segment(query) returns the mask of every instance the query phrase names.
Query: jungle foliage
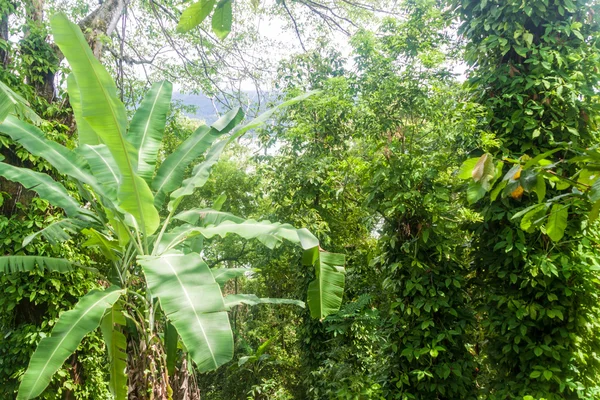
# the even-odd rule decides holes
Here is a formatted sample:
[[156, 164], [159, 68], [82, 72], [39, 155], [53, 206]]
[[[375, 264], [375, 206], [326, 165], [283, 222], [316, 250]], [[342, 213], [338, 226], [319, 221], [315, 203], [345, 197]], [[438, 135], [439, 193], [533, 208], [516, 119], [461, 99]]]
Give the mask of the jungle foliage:
[[[0, 327], [7, 340], [0, 343], [0, 395], [15, 396], [19, 387], [43, 398], [75, 398], [274, 399], [600, 399], [599, 269], [600, 156], [598, 152], [599, 5], [593, 0], [405, 0], [389, 15], [375, 12], [379, 4], [279, 2], [274, 6], [286, 16], [304, 51], [279, 61], [267, 113], [242, 127], [242, 110], [225, 111], [213, 125], [191, 120], [171, 100], [171, 85], [162, 72], [146, 83], [125, 74], [117, 52], [109, 51], [117, 66], [105, 68], [96, 60], [94, 42], [60, 14], [52, 19], [52, 32], [61, 54], [45, 44], [49, 27], [38, 23], [22, 40], [34, 42], [35, 63], [24, 62], [27, 46], [4, 67], [0, 89], [2, 205]], [[234, 68], [218, 52], [248, 43], [244, 6], [259, 10], [261, 4], [202, 0], [180, 8], [158, 0], [138, 6], [174, 10], [164, 31], [178, 32], [192, 46], [205, 46], [204, 71], [188, 59], [180, 68], [206, 79], [198, 85], [214, 88], [220, 67]], [[346, 51], [317, 29], [312, 41], [294, 6], [307, 6], [338, 32], [349, 7], [355, 7], [357, 19]], [[65, 81], [55, 100], [43, 95], [49, 74]], [[361, 13], [379, 17], [367, 28], [357, 22]], [[223, 64], [206, 65], [215, 54]], [[57, 63], [64, 54], [70, 67]], [[210, 30], [220, 39], [210, 42]]]

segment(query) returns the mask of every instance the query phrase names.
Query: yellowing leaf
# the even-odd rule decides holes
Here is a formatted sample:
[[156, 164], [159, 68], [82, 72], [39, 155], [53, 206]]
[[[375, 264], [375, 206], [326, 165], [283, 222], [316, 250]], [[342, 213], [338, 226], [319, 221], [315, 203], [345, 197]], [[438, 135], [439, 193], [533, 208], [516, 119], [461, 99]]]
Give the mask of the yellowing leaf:
[[524, 190], [522, 186], [520, 184], [516, 189], [511, 192], [510, 196], [514, 199], [519, 199], [522, 197]]
[[495, 173], [495, 168], [493, 162], [492, 156], [488, 153], [484, 153], [478, 160], [472, 172], [472, 176], [475, 182], [482, 182], [483, 184], [490, 181], [494, 177]]
[[520, 166], [518, 166], [517, 170], [511, 178], [514, 180], [515, 180], [519, 179], [521, 175], [522, 167]]

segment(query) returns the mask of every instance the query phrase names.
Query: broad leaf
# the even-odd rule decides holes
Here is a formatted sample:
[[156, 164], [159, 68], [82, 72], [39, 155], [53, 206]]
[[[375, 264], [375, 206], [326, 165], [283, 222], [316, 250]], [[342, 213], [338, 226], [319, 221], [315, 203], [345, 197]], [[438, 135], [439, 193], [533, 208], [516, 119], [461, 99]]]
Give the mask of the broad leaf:
[[293, 98], [281, 103], [276, 106], [271, 108], [255, 118], [245, 125], [236, 131], [230, 141], [234, 140], [240, 137], [250, 130], [255, 129], [265, 124], [274, 113], [282, 109], [298, 103], [314, 95], [321, 93], [321, 90], [313, 90]]
[[475, 167], [475, 166], [479, 160], [479, 158], [472, 158], [465, 160], [462, 164], [458, 172], [458, 178], [463, 179], [472, 179], [472, 174]]
[[214, 277], [215, 281], [221, 285], [223, 285], [228, 281], [235, 278], [239, 277], [244, 276], [249, 273], [256, 271], [255, 269], [247, 268], [212, 268], [211, 271]]
[[305, 228], [298, 229], [288, 224], [272, 223], [269, 221], [262, 221], [248, 220], [242, 223], [237, 223], [230, 221], [226, 221], [216, 226], [204, 228], [196, 228], [204, 237], [209, 238], [217, 235], [223, 237], [229, 234], [235, 234], [247, 239], [257, 239], [266, 246], [270, 248], [274, 248], [281, 243], [284, 239], [296, 244], [300, 244], [303, 249], [310, 249], [314, 247], [318, 247], [318, 240]]
[[0, 80], [0, 123], [11, 113], [23, 118], [27, 118], [37, 125], [41, 124], [41, 118], [29, 107], [29, 103], [21, 96], [16, 93], [3, 83]]
[[150, 91], [147, 92], [140, 106], [132, 118], [128, 135], [128, 139], [134, 146], [137, 150], [137, 157], [138, 161], [137, 172], [149, 185], [151, 183], [155, 170], [156, 161], [161, 144], [167, 117], [170, 107], [172, 92], [172, 84], [167, 81], [162, 81], [154, 84]]
[[600, 179], [597, 179], [592, 185], [590, 189], [589, 190], [590, 201], [594, 203], [600, 200]]
[[73, 217], [81, 214], [85, 212], [73, 198], [69, 196], [65, 188], [59, 183], [55, 181], [47, 175], [25, 168], [20, 168], [4, 163], [0, 163], [0, 175], [8, 180], [19, 183], [27, 189], [35, 191], [39, 196], [48, 201], [53, 205], [61, 208], [65, 211], [67, 215]]
[[546, 233], [552, 241], [556, 242], [561, 240], [564, 235], [567, 226], [568, 216], [568, 205], [558, 204], [554, 204], [551, 209], [548, 218], [546, 225]]
[[25, 272], [30, 271], [36, 268], [53, 272], [64, 273], [73, 271], [73, 264], [71, 261], [59, 258], [44, 257], [38, 256], [0, 256], [0, 273], [5, 273]]
[[600, 214], [600, 200], [599, 200], [594, 203], [593, 204], [589, 213], [588, 212], [589, 221], [592, 222], [596, 221], [598, 218]]
[[179, 252], [173, 252], [159, 257], [141, 257], [137, 260], [143, 269], [151, 294], [159, 299], [161, 307], [169, 320], [174, 325], [190, 355], [201, 371], [213, 370], [231, 360], [233, 353], [233, 337], [220, 286], [215, 280], [209, 268], [202, 260], [199, 254], [192, 253], [185, 255]]
[[494, 164], [493, 159], [491, 155], [485, 152], [478, 160], [474, 167], [472, 172], [472, 176], [474, 181], [480, 183], [486, 191], [490, 189], [490, 182], [494, 177], [496, 173]]
[[43, 158], [56, 168], [58, 172], [69, 176], [81, 182], [89, 185], [100, 193], [104, 192], [92, 174], [89, 171], [84, 160], [76, 153], [63, 146], [56, 142], [52, 141], [46, 139], [43, 132], [37, 128], [20, 120], [13, 116], [8, 116], [0, 126], [0, 132], [9, 136], [24, 147], [32, 154]]
[[524, 214], [522, 220], [521, 218], [520, 226], [522, 230], [530, 232], [536, 227], [537, 227], [546, 214], [548, 206], [545, 204], [538, 204], [538, 205]]
[[216, 139], [232, 130], [243, 118], [244, 115], [241, 109], [228, 112], [210, 127], [206, 126], [201, 126], [170, 155], [165, 160], [160, 166], [156, 175], [152, 182], [152, 187], [155, 191], [155, 206], [161, 207], [167, 194], [178, 188], [182, 181], [186, 169], [190, 163], [205, 153]]
[[169, 205], [169, 211], [173, 208], [176, 201], [181, 198], [193, 194], [194, 189], [202, 187], [207, 182], [213, 167], [218, 161], [225, 147], [229, 144], [229, 140], [222, 140], [210, 148], [204, 161], [194, 167], [191, 176], [182, 182], [182, 186], [171, 194], [171, 201]]
[[109, 209], [105, 209], [109, 227], [111, 227], [113, 232], [118, 239], [120, 247], [124, 247], [129, 243], [130, 239], [130, 235], [129, 228], [120, 220], [116, 218], [113, 212]]
[[122, 327], [126, 326], [126, 321], [119, 303], [115, 303], [106, 313], [103, 318], [100, 326], [108, 353], [110, 372], [109, 388], [115, 400], [127, 400], [127, 376], [126, 372], [127, 364], [127, 343], [126, 338], [122, 331]]
[[241, 223], [245, 221], [245, 219], [226, 212], [217, 211], [213, 209], [191, 209], [180, 213], [173, 218], [198, 226], [206, 227], [212, 225], [218, 225], [225, 221], [231, 221], [237, 223]]
[[253, 294], [233, 294], [225, 297], [225, 303], [226, 307], [230, 308], [239, 305], [243, 304], [253, 306], [260, 304], [289, 304], [298, 306], [304, 308], [306, 304], [302, 301], [293, 299], [269, 298], [260, 298]]
[[468, 187], [467, 190], [467, 199], [469, 204], [473, 204], [475, 203], [484, 197], [487, 192], [480, 182], [471, 182]]
[[42, 236], [52, 245], [64, 242], [70, 240], [72, 234], [77, 234], [89, 224], [80, 220], [69, 218], [65, 218], [51, 224], [45, 228], [26, 237], [23, 241], [22, 246], [25, 247], [37, 237]]
[[193, 4], [183, 11], [177, 26], [177, 32], [184, 33], [189, 31], [201, 24], [203, 22], [213, 9], [216, 3], [216, 0], [201, 0]]
[[67, 79], [67, 88], [70, 104], [76, 121], [79, 144], [80, 147], [84, 145], [97, 145], [101, 144], [100, 138], [85, 119], [83, 114], [80, 91], [74, 74], [70, 73]]
[[233, 18], [232, 9], [232, 0], [220, 0], [215, 9], [212, 19], [212, 29], [215, 34], [218, 38], [222, 40], [226, 38], [231, 31], [232, 22]]
[[319, 251], [321, 250], [317, 247], [305, 251], [303, 258], [303, 264], [307, 266], [313, 266], [315, 269], [316, 279], [309, 283], [307, 300], [312, 318], [322, 319], [329, 315], [338, 311], [341, 305], [345, 282], [345, 270], [343, 266], [345, 262], [344, 255]]
[[47, 386], [55, 372], [61, 367], [64, 362], [77, 348], [84, 336], [98, 328], [105, 311], [113, 305], [125, 291], [113, 286], [104, 291], [93, 290], [80, 299], [73, 309], [61, 314], [49, 337], [42, 338], [30, 361], [20, 385], [17, 400], [31, 399], [41, 394]]
[[168, 232], [163, 234], [159, 243], [155, 244], [156, 248], [152, 252], [153, 255], [160, 255], [165, 253], [174, 248], [178, 247], [190, 237], [196, 236], [200, 235], [199, 228], [186, 224], [175, 227]]
[[498, 183], [490, 193], [490, 201], [495, 201], [500, 193], [504, 190], [506, 186], [508, 182], [509, 181], [503, 180]]
[[89, 238], [81, 245], [84, 247], [97, 248], [101, 253], [105, 257], [109, 260], [116, 261], [120, 259], [120, 254], [123, 249], [116, 240], [112, 240], [108, 238], [103, 234], [91, 228], [89, 229], [85, 229], [81, 232]]
[[119, 187], [118, 198], [120, 207], [134, 217], [143, 232], [150, 235], [157, 229], [160, 222], [158, 211], [153, 207], [153, 196], [146, 182], [136, 174], [137, 164], [137, 153], [134, 147], [125, 137], [127, 122], [125, 107], [117, 96], [116, 85], [106, 70], [94, 56], [86, 40], [78, 26], [72, 23], [62, 14], [57, 14], [50, 19], [55, 41], [69, 62], [81, 93], [82, 114], [85, 119], [109, 149], [121, 173], [122, 183]]
[[202, 187], [207, 181], [213, 166], [217, 163], [223, 151], [228, 144], [242, 136], [248, 131], [264, 124], [277, 110], [297, 103], [319, 92], [317, 91], [312, 91], [296, 97], [266, 111], [262, 114], [254, 119], [244, 126], [236, 130], [232, 136], [225, 140], [219, 142], [212, 146], [203, 162], [195, 166], [193, 171], [192, 176], [183, 181], [182, 187], [172, 193], [169, 209], [173, 209], [177, 203], [181, 198], [192, 194], [195, 188]]
[[175, 368], [177, 359], [178, 349], [179, 335], [175, 327], [169, 322], [167, 322], [165, 332], [165, 347], [167, 370], [169, 376], [173, 376], [175, 372]]
[[216, 198], [213, 202], [212, 208], [216, 211], [220, 211], [227, 200], [227, 195], [224, 193], [223, 193]]
[[119, 169], [113, 157], [108, 148], [104, 145], [96, 145], [94, 146], [85, 144], [77, 149], [77, 150], [86, 160], [98, 182], [103, 188], [105, 196], [110, 200], [115, 201], [117, 200], [117, 193], [121, 180]]
[[546, 183], [544, 177], [540, 174], [538, 174], [536, 178], [536, 184], [534, 190], [538, 198], [538, 202], [540, 203], [544, 201], [545, 200], [546, 192]]

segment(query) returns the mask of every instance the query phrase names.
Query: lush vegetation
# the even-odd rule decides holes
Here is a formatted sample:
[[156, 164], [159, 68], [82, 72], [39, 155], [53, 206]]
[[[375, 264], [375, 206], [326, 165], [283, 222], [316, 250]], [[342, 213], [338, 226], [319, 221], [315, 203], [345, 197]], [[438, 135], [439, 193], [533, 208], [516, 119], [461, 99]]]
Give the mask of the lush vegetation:
[[[600, 230], [599, 128], [600, 4], [592, 0], [404, 0], [401, 4], [303, 1], [267, 3], [202, 0], [191, 3], [104, 0], [99, 6], [80, 0], [70, 3], [50, 1], [0, 2], [0, 247], [0, 398], [229, 399], [600, 399]], [[171, 99], [173, 92], [201, 90], [210, 97], [220, 118], [213, 122], [190, 119], [189, 107]], [[262, 38], [250, 15], [281, 17], [280, 35], [288, 35], [297, 47], [274, 60], [267, 49], [283, 52], [274, 38]], [[252, 82], [257, 96], [240, 89], [240, 82]]]

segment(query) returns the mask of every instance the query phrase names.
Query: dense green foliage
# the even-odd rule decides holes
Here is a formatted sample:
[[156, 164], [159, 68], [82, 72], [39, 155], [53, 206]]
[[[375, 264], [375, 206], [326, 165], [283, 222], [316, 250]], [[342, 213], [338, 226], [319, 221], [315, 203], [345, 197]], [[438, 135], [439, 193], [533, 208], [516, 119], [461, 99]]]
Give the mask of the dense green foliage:
[[[0, 343], [0, 398], [14, 398], [19, 384], [19, 379], [26, 369], [28, 362], [40, 339], [48, 335], [62, 311], [72, 308], [78, 297], [98, 286], [91, 274], [84, 270], [80, 270], [64, 274], [54, 273], [48, 274], [36, 269], [28, 273], [0, 276], [0, 334], [3, 339]], [[56, 55], [49, 51], [50, 46], [43, 40], [47, 34], [44, 28], [29, 21], [30, 33], [16, 48], [5, 47], [8, 62], [0, 70], [0, 80], [6, 83], [27, 101], [46, 121], [40, 126], [47, 136], [67, 146], [73, 146], [73, 139], [67, 126], [72, 118], [69, 107], [51, 104], [43, 97], [37, 95], [37, 90], [42, 88], [45, 76], [56, 71]], [[8, 181], [0, 178], [0, 252], [4, 254], [25, 255], [39, 255], [49, 257], [64, 257], [89, 266], [93, 255], [88, 252], [82, 252], [79, 245], [84, 239], [78, 236], [61, 245], [44, 242], [35, 242], [22, 246], [23, 238], [28, 236], [62, 218], [61, 212], [44, 200]], [[103, 398], [108, 395], [107, 375], [104, 367], [106, 360], [101, 338], [97, 334], [93, 334], [81, 343], [73, 357], [57, 372], [48, 388], [41, 397], [45, 399], [59, 399], [71, 396], [78, 399]], [[33, 155], [6, 136], [0, 136], [0, 153], [12, 164], [50, 173], [54, 176], [59, 176], [49, 163]], [[68, 186], [72, 194], [76, 196], [76, 187]], [[3, 2], [2, 6], [12, 7], [11, 2]], [[23, 108], [24, 114], [31, 117], [31, 113]], [[19, 51], [24, 57], [18, 57]]]
[[[40, 270], [67, 267], [49, 262], [27, 272], [0, 276], [0, 333], [9, 334], [0, 345], [0, 396], [14, 396], [36, 342], [72, 314], [59, 312], [73, 308], [78, 297], [109, 282], [127, 291], [104, 317], [100, 331], [92, 332], [58, 371], [42, 397], [104, 398], [120, 384], [114, 373], [128, 360], [130, 398], [157, 397], [223, 399], [504, 399], [535, 400], [600, 398], [599, 253], [600, 155], [598, 151], [600, 35], [598, 2], [590, 0], [439, 0], [404, 0], [395, 9], [402, 17], [372, 11], [385, 4], [278, 2], [272, 7], [255, 2], [200, 1], [177, 8], [169, 1], [154, 1], [125, 8], [148, 11], [130, 30], [139, 34], [150, 21], [158, 21], [164, 38], [148, 28], [148, 48], [140, 48], [139, 58], [165, 39], [183, 61], [150, 76], [149, 82], [169, 75], [214, 94], [224, 79], [260, 80], [261, 67], [244, 77], [248, 46], [258, 38], [243, 16], [250, 10], [283, 12], [304, 51], [278, 61], [275, 105], [317, 88], [319, 92], [272, 115], [272, 121], [226, 147], [217, 140], [195, 169], [181, 152], [204, 130], [233, 130], [238, 117], [231, 112], [210, 128], [176, 110], [167, 115], [164, 136], [147, 145], [137, 130], [153, 117], [147, 112], [152, 99], [160, 103], [160, 82], [145, 96], [144, 85], [119, 59], [132, 61], [126, 50], [115, 51], [116, 37], [100, 39], [109, 47], [107, 69], [116, 79], [108, 106], [134, 117], [125, 140], [138, 150], [137, 167], [124, 177], [131, 184], [110, 189], [77, 185], [57, 172], [70, 173], [39, 158], [5, 136], [0, 136], [6, 163], [46, 173], [65, 186], [77, 202], [89, 202], [104, 222], [58, 246], [49, 230], [22, 248], [23, 237], [63, 218], [57, 208], [28, 191], [21, 201], [12, 200], [20, 186], [2, 180], [3, 217], [0, 241], [5, 256], [34, 255], [68, 258], [101, 269], [99, 276], [80, 269], [63, 275]], [[25, 26], [22, 41], [5, 45], [13, 55], [1, 72], [0, 79], [25, 97], [43, 118], [44, 137], [72, 148], [85, 145], [103, 125], [90, 118], [92, 106], [82, 109], [72, 82], [67, 85], [75, 116], [71, 116], [62, 91], [56, 99], [47, 95], [48, 77], [60, 72], [56, 50], [46, 42], [47, 30], [39, 21]], [[212, 360], [187, 328], [194, 321], [180, 317], [183, 301], [178, 292], [211, 285], [221, 291], [225, 308], [212, 309], [230, 321], [231, 337]], [[262, 236], [263, 220], [307, 227], [325, 250], [346, 255], [346, 276], [336, 272], [336, 261], [316, 248], [304, 253], [289, 243], [268, 249], [288, 233]], [[305, 6], [324, 24], [342, 32], [354, 25], [347, 50], [317, 29], [313, 33], [299, 8]], [[344, 280], [343, 304], [336, 314], [314, 290], [323, 279], [333, 284], [330, 294], [339, 305], [338, 285]], [[126, 201], [139, 176], [150, 188], [150, 197], [136, 205]], [[169, 246], [185, 256], [178, 287], [164, 269], [174, 264]], [[8, 108], [21, 119], [32, 120], [31, 112], [18, 101]], [[0, 2], [7, 12], [28, 19], [32, 10]], [[0, 268], [8, 271], [29, 266], [28, 260], [1, 261]], [[176, 163], [180, 190], [163, 176]], [[77, 53], [64, 52], [78, 76]], [[386, 17], [370, 20], [369, 29], [359, 28], [365, 15]], [[258, 237], [259, 241], [240, 241], [225, 233], [236, 232], [246, 238]], [[198, 61], [177, 46], [203, 53]], [[203, 305], [222, 301], [205, 293]], [[232, 54], [244, 64], [241, 68], [223, 54]], [[0, 175], [11, 176], [11, 168], [0, 165]], [[467, 62], [466, 83], [458, 73]], [[24, 141], [1, 124], [0, 131]], [[232, 279], [202, 280], [210, 274]], [[114, 96], [121, 90], [126, 109]], [[0, 100], [9, 93], [0, 85]], [[135, 263], [132, 254], [147, 254]], [[293, 299], [308, 300], [309, 309]], [[162, 22], [157, 8], [169, 15]], [[173, 206], [187, 211], [176, 216]], [[222, 94], [227, 103], [236, 96]], [[180, 246], [178, 236], [190, 239]]]
[[[574, 168], [564, 161], [571, 147], [587, 147], [597, 144], [596, 124], [598, 105], [597, 97], [598, 23], [591, 4], [585, 1], [533, 1], [524, 6], [519, 2], [480, 2], [462, 1], [458, 9], [464, 21], [460, 31], [468, 38], [467, 60], [476, 66], [470, 81], [489, 113], [485, 127], [495, 139], [473, 168], [470, 201], [474, 203], [493, 187], [489, 200], [479, 207], [485, 221], [475, 228], [475, 262], [478, 272], [480, 313], [483, 317], [482, 332], [487, 341], [482, 350], [488, 364], [496, 375], [485, 384], [489, 398], [532, 396], [536, 398], [589, 398], [598, 381], [599, 317], [596, 261], [597, 232], [580, 210], [580, 193], [565, 191], [572, 185], [563, 185], [560, 176], [574, 176]], [[534, 212], [526, 213], [519, 225], [517, 213], [532, 205]], [[492, 158], [504, 160], [496, 165]]]

